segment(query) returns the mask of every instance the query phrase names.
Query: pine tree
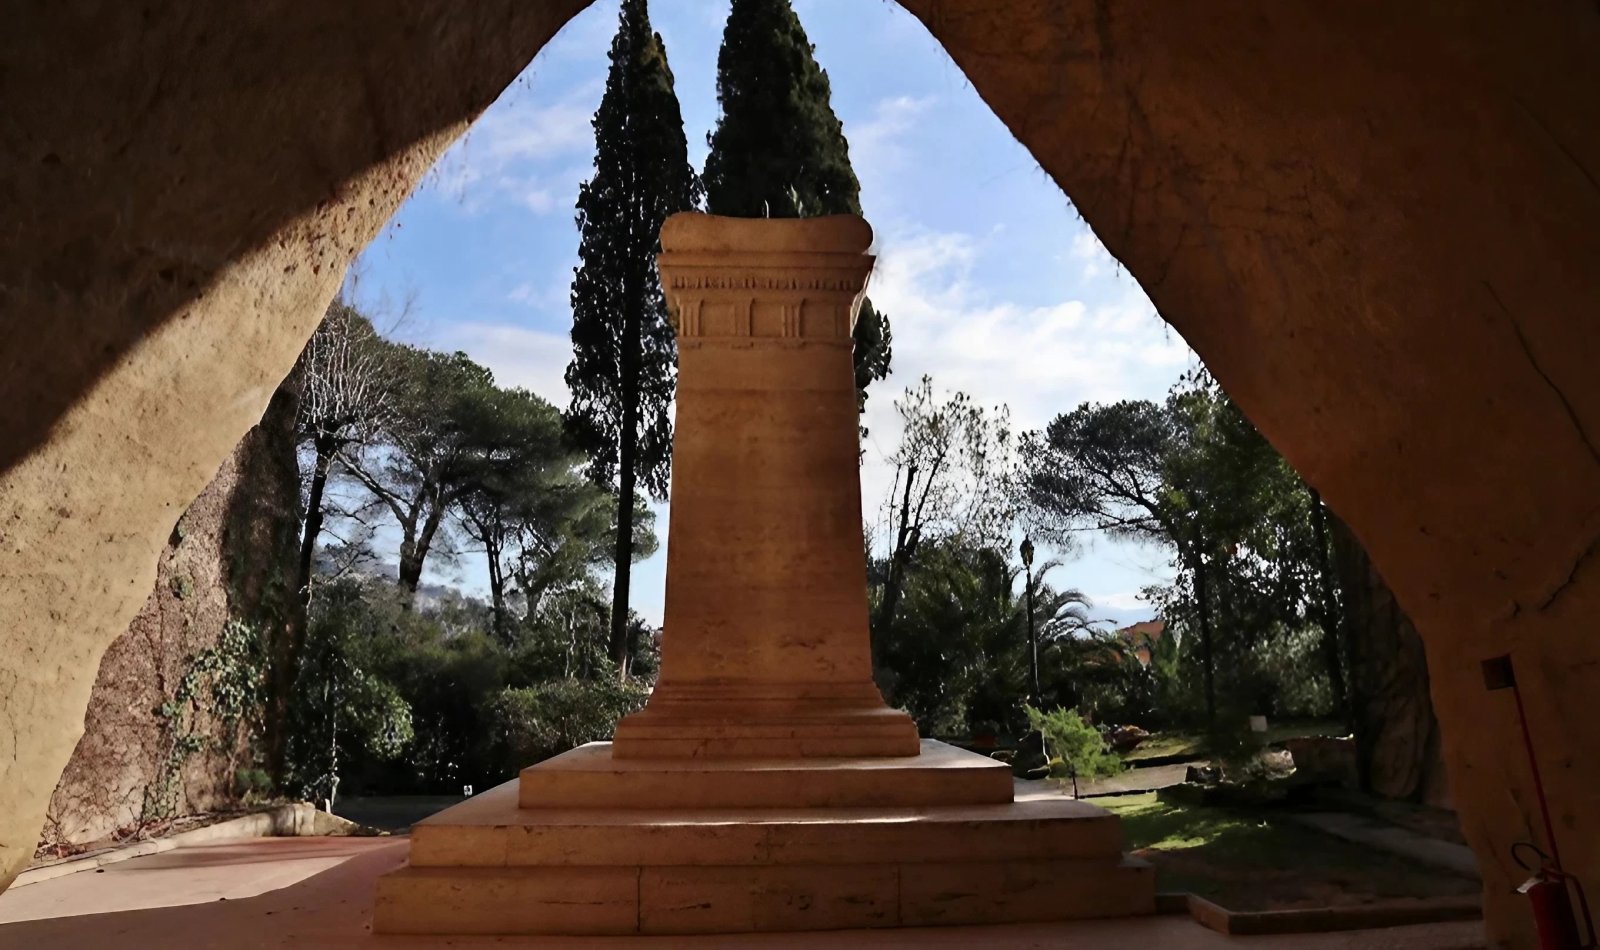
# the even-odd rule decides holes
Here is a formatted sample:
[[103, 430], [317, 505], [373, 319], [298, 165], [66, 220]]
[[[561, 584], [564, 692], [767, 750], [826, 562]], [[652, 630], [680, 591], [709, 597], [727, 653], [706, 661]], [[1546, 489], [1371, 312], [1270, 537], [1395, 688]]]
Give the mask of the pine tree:
[[640, 487], [656, 498], [665, 498], [669, 476], [672, 430], [669, 408], [675, 388], [676, 360], [675, 339], [656, 267], [660, 228], [668, 215], [697, 207], [701, 188], [688, 159], [680, 109], [662, 38], [651, 30], [646, 0], [623, 0], [605, 91], [594, 121], [596, 153], [593, 177], [581, 187], [577, 204], [581, 257], [572, 288], [574, 357], [564, 376], [572, 394], [566, 422], [574, 441], [588, 454], [591, 478], [618, 495], [610, 651], [620, 670], [626, 673], [630, 570], [634, 554], [634, 500]]
[[[722, 114], [708, 139], [710, 147], [704, 174], [708, 211], [713, 214], [755, 218], [806, 217], [845, 213], [861, 215], [860, 186], [852, 167], [842, 124], [831, 108], [831, 87], [826, 73], [814, 59], [814, 50], [789, 0], [733, 0], [718, 60], [718, 96]], [[867, 384], [888, 375], [892, 350], [888, 319], [865, 300], [855, 330], [855, 364], [859, 406], [864, 413]]]

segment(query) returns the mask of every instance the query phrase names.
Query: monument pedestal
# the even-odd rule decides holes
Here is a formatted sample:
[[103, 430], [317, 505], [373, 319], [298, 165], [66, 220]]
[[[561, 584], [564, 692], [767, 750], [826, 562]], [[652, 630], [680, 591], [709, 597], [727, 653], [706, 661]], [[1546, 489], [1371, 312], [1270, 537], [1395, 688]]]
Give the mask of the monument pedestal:
[[1015, 803], [1010, 769], [988, 758], [920, 738], [909, 715], [887, 707], [871, 678], [850, 330], [872, 265], [870, 229], [858, 217], [760, 221], [675, 215], [662, 230], [661, 278], [676, 319], [680, 354], [665, 619], [659, 683], [645, 709], [619, 723], [614, 743], [592, 743], [524, 770], [519, 778], [415, 825], [409, 866], [379, 880], [374, 930], [394, 934], [679, 934], [995, 923], [1152, 913], [1153, 871], [1122, 855], [1119, 820], [1093, 805], [1054, 797]]
[[614, 759], [609, 743], [593, 743], [525, 770], [519, 778], [413, 826], [410, 866], [379, 880], [376, 929], [384, 934], [675, 934], [813, 930], [1034, 921], [1141, 914], [1153, 911], [1153, 870], [1122, 856], [1119, 820], [1096, 806], [1059, 797], [1013, 803], [1011, 771], [1002, 763], [929, 740], [916, 757], [853, 759]]
[[624, 719], [617, 728], [613, 753], [622, 758], [702, 757], [833, 757], [916, 756], [921, 748], [916, 726], [906, 713], [887, 707], [872, 680], [856, 683], [780, 683], [774, 684], [702, 683], [658, 687], [645, 709]]

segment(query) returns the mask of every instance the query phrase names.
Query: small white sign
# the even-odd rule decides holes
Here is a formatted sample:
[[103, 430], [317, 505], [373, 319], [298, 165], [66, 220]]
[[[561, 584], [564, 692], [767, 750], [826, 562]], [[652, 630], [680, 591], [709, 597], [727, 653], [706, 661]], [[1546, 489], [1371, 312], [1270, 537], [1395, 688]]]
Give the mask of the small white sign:
[[471, 797], [473, 794], [473, 785], [463, 785], [463, 797]]

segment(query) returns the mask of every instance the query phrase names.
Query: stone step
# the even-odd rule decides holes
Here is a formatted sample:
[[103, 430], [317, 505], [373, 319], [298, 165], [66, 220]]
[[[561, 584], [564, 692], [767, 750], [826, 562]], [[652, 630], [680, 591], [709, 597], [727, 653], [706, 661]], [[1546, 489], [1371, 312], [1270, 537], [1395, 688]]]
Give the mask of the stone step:
[[569, 809], [782, 808], [818, 808], [1001, 804], [1012, 800], [1012, 776], [1008, 765], [934, 740], [922, 740], [920, 755], [894, 758], [787, 758], [779, 759], [613, 758], [610, 743], [590, 743], [521, 771], [520, 800], [524, 808]]
[[1122, 847], [1119, 819], [1088, 803], [1056, 798], [1001, 804], [825, 809], [526, 809], [517, 807], [517, 783], [508, 783], [413, 825], [410, 863], [416, 867], [580, 866], [725, 866], [1027, 860], [1090, 858], [1117, 859]]
[[374, 930], [382, 934], [541, 935], [699, 934], [830, 930], [879, 927], [995, 924], [1148, 914], [1154, 911], [1154, 870], [1138, 859], [1076, 859], [735, 867], [507, 867], [503, 868], [407, 867], [379, 879]]

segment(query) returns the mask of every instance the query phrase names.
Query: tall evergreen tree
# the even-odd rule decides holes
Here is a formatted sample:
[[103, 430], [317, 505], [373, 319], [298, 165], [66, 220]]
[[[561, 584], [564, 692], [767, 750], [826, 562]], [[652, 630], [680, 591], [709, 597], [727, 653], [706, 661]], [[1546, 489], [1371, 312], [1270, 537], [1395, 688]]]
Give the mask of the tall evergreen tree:
[[[713, 214], [743, 217], [806, 217], [845, 213], [861, 215], [860, 186], [852, 167], [842, 124], [831, 108], [831, 87], [826, 73], [814, 59], [814, 49], [788, 0], [733, 0], [718, 60], [718, 96], [722, 114], [709, 140], [710, 149], [704, 173], [708, 211]], [[892, 340], [888, 318], [864, 300], [855, 330], [855, 366], [859, 408], [864, 412], [868, 384], [889, 374]]]
[[669, 407], [675, 389], [676, 361], [675, 339], [656, 267], [660, 227], [669, 215], [698, 206], [701, 188], [688, 159], [680, 108], [662, 40], [651, 28], [646, 0], [623, 0], [606, 89], [593, 121], [596, 143], [594, 174], [580, 189], [577, 205], [580, 262], [572, 288], [574, 356], [565, 377], [572, 396], [566, 419], [569, 431], [588, 456], [593, 480], [618, 494], [610, 652], [621, 670], [626, 670], [630, 570], [634, 552], [634, 501], [638, 487], [664, 499], [668, 484], [672, 430]]

